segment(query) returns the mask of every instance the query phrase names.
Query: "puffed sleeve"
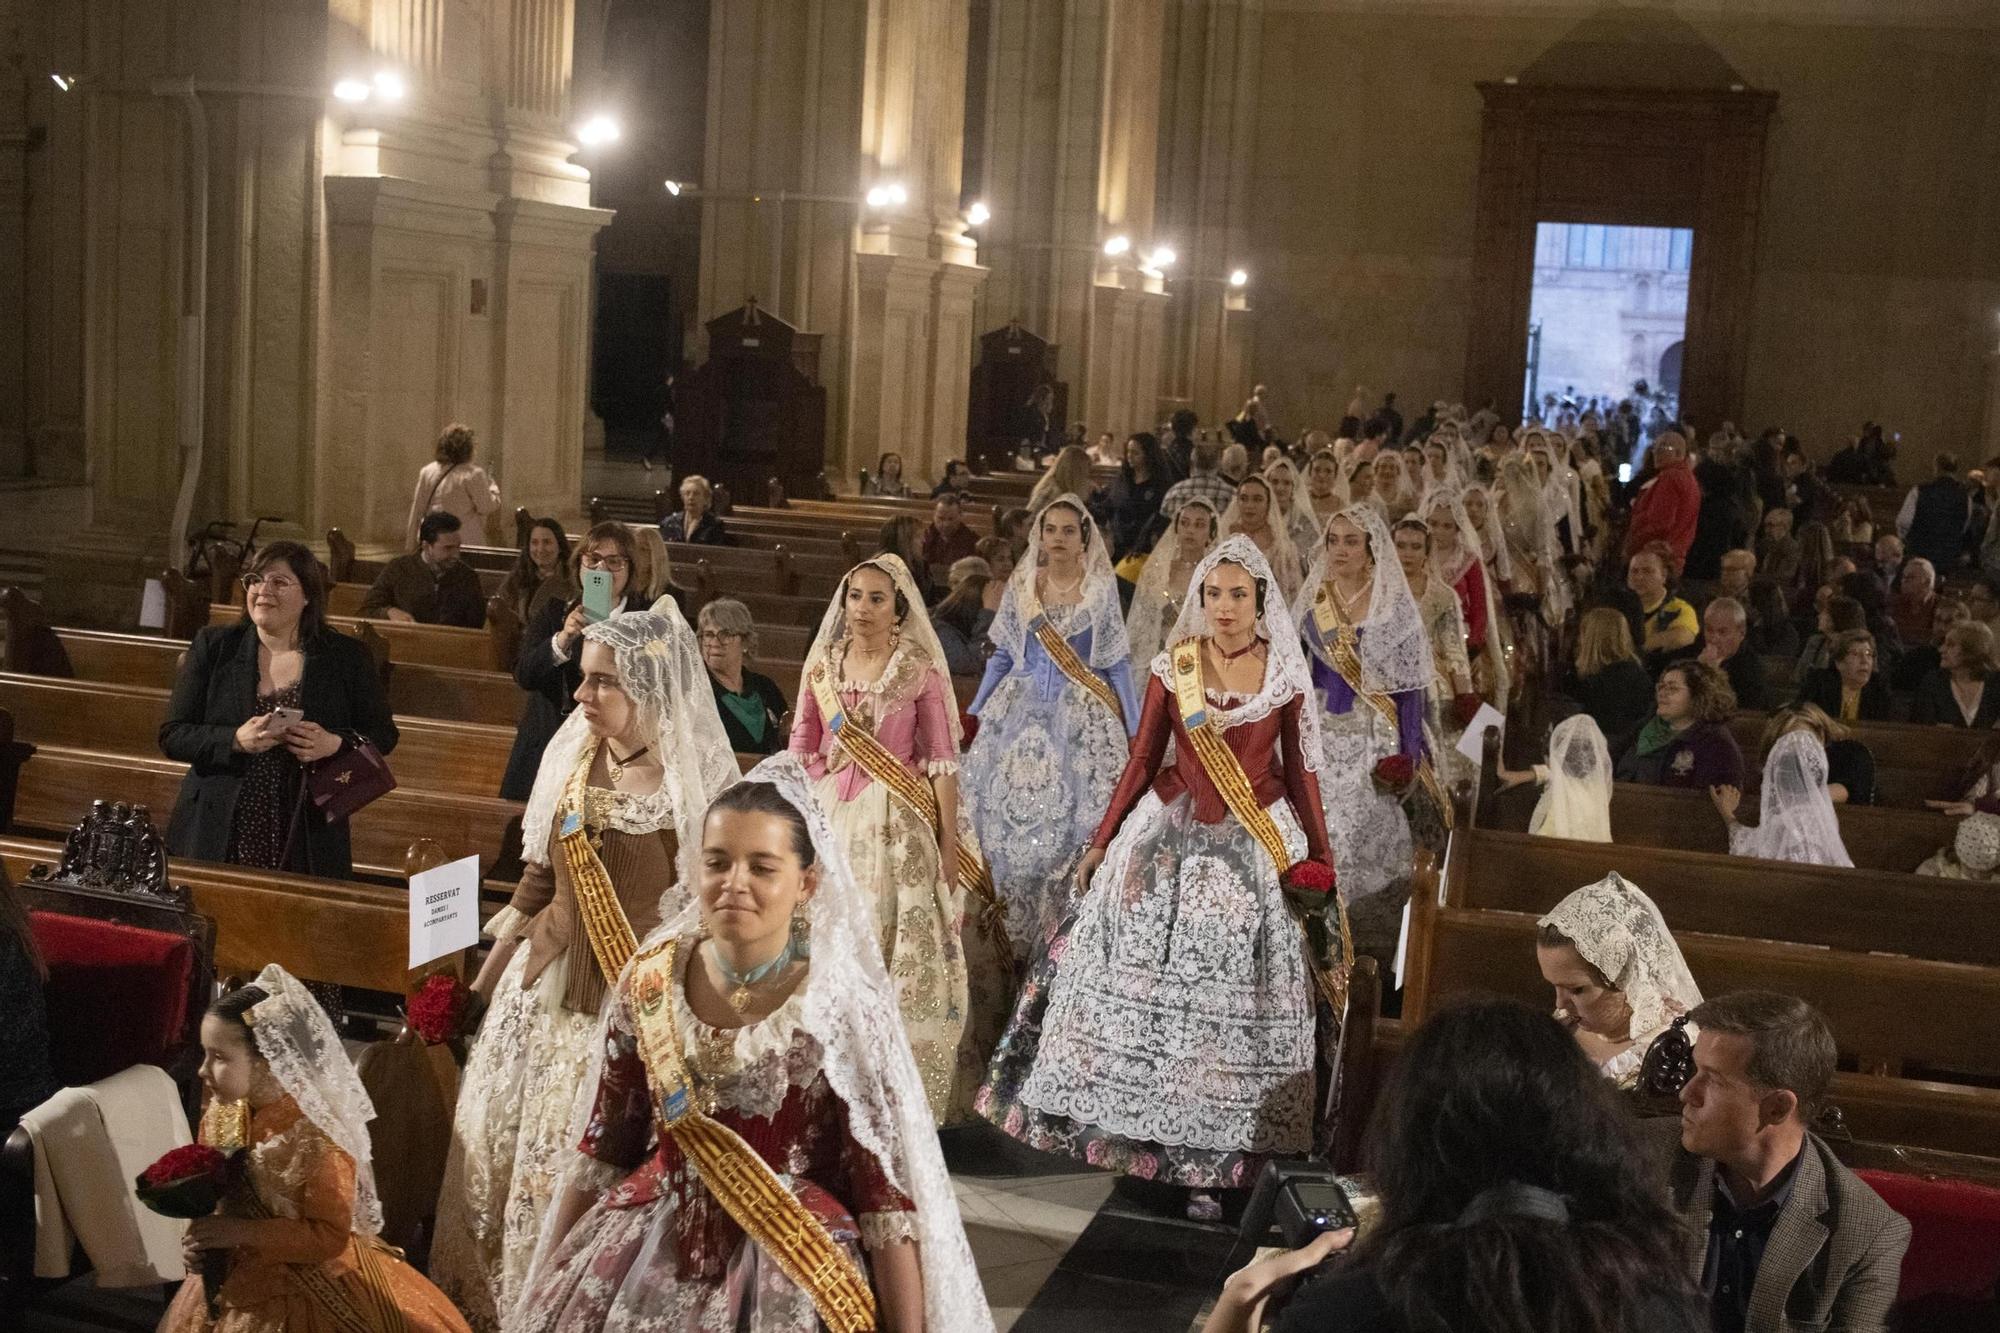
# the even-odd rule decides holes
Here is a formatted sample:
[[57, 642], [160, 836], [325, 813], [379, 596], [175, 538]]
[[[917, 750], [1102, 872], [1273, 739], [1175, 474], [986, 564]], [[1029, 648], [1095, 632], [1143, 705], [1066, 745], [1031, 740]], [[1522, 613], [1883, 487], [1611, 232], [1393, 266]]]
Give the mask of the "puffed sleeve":
[[937, 669], [927, 671], [915, 704], [917, 712], [914, 751], [915, 760], [926, 776], [937, 777], [955, 773], [958, 767], [958, 752], [951, 725], [951, 693], [949, 682]]
[[1305, 695], [1292, 697], [1281, 709], [1280, 743], [1287, 794], [1307, 840], [1309, 857], [1333, 867], [1333, 858], [1324, 822], [1324, 814], [1317, 775], [1307, 767], [1303, 746], [1301, 710], [1305, 705]]
[[254, 1228], [254, 1238], [244, 1247], [264, 1261], [289, 1264], [315, 1264], [334, 1260], [344, 1253], [352, 1234], [356, 1168], [352, 1159], [309, 1121], [302, 1120], [290, 1133], [301, 1136], [295, 1168], [299, 1172], [298, 1218], [264, 1218], [246, 1224]]
[[847, 1106], [836, 1097], [834, 1101], [839, 1108], [840, 1165], [845, 1187], [838, 1195], [853, 1210], [865, 1248], [873, 1250], [898, 1241], [916, 1240], [914, 1203], [893, 1185], [875, 1155], [856, 1141], [851, 1131]]
[[505, 910], [506, 921], [498, 914], [488, 926], [495, 940], [503, 939], [522, 928], [553, 901], [555, 890], [553, 870], [549, 865], [527, 860], [515, 891]]
[[789, 752], [804, 758], [812, 758], [820, 754], [824, 738], [825, 724], [815, 692], [806, 681], [802, 679], [788, 744]]
[[1126, 766], [1115, 789], [1105, 815], [1091, 841], [1091, 846], [1100, 849], [1108, 847], [1124, 820], [1148, 789], [1157, 775], [1172, 729], [1171, 705], [1165, 685], [1156, 674], [1149, 677], [1148, 688]]
[[651, 1094], [645, 1065], [639, 1051], [628, 995], [622, 988], [613, 1000], [614, 1008], [606, 1028], [603, 1062], [588, 1124], [577, 1151], [590, 1158], [628, 1173], [644, 1162], [652, 1140], [653, 1122]]

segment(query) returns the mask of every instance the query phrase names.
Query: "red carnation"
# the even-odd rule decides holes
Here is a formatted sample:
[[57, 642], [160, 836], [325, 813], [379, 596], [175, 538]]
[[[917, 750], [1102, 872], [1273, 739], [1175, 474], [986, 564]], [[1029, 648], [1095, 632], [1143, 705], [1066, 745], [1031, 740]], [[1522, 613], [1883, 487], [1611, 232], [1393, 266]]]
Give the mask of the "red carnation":
[[[208, 1145], [192, 1144], [170, 1150], [142, 1172], [135, 1182], [135, 1195], [139, 1202], [155, 1214], [176, 1219], [196, 1219], [213, 1215], [236, 1181], [240, 1154], [226, 1154]], [[217, 1316], [216, 1298], [232, 1260], [229, 1251], [211, 1250], [202, 1252], [198, 1267], [211, 1320]]]
[[1463, 693], [1455, 696], [1452, 702], [1453, 712], [1458, 724], [1462, 728], [1469, 725], [1485, 702], [1477, 693]]
[[1373, 769], [1373, 778], [1377, 785], [1393, 793], [1400, 793], [1411, 783], [1415, 772], [1414, 765], [1410, 758], [1402, 754], [1391, 754], [1379, 760]]
[[155, 1188], [221, 1172], [227, 1165], [227, 1157], [217, 1149], [204, 1144], [191, 1144], [170, 1150], [145, 1170], [139, 1178], [140, 1187]]
[[1336, 885], [1336, 877], [1334, 871], [1319, 861], [1303, 860], [1293, 864], [1285, 873], [1282, 880], [1283, 887], [1290, 890], [1323, 895], [1332, 892]]
[[435, 973], [425, 979], [408, 998], [405, 1011], [407, 1027], [427, 1045], [448, 1045], [456, 1059], [462, 1063], [465, 1057], [465, 1041], [476, 1028], [484, 1008], [481, 997], [456, 976], [446, 973]]

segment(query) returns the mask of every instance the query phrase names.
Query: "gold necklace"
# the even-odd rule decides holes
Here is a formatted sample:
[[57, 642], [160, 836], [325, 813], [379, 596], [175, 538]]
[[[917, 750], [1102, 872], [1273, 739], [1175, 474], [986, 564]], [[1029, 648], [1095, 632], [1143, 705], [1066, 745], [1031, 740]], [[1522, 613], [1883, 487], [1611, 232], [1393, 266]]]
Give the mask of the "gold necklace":
[[1328, 582], [1343, 611], [1351, 614], [1354, 601], [1366, 591], [1372, 591], [1372, 578], [1364, 576], [1362, 587], [1351, 596], [1343, 591], [1337, 577], [1329, 577]]
[[618, 757], [611, 743], [607, 739], [605, 746], [608, 773], [614, 785], [622, 781], [627, 766], [636, 762], [650, 752], [650, 745], [643, 746], [638, 750], [622, 759]]

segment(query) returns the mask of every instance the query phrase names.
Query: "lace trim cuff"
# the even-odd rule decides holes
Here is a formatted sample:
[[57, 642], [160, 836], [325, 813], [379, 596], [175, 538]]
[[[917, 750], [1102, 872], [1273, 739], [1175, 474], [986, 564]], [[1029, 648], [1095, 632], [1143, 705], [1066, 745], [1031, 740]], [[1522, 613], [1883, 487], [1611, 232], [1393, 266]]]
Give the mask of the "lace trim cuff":
[[863, 1247], [871, 1251], [881, 1249], [898, 1242], [917, 1240], [915, 1213], [910, 1211], [861, 1213], [856, 1218]]
[[922, 768], [926, 777], [935, 778], [955, 775], [960, 768], [957, 759], [934, 759], [923, 761]]
[[525, 928], [532, 921], [531, 917], [508, 905], [500, 909], [483, 927], [482, 934], [496, 943], [504, 942]]

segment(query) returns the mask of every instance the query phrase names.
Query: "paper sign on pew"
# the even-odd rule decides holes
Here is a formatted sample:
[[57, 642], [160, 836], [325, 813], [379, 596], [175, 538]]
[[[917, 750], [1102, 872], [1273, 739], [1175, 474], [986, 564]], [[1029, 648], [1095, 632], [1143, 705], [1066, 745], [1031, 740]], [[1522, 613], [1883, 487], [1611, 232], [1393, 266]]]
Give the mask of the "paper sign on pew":
[[477, 943], [479, 930], [480, 860], [475, 854], [411, 876], [409, 883], [409, 968], [417, 969], [448, 953], [469, 948]]
[[1504, 741], [1505, 716], [1490, 704], [1483, 702], [1474, 717], [1466, 727], [1455, 748], [1477, 766], [1483, 761], [1483, 735], [1489, 729], [1498, 729]]

